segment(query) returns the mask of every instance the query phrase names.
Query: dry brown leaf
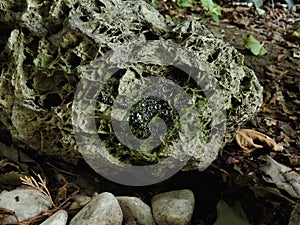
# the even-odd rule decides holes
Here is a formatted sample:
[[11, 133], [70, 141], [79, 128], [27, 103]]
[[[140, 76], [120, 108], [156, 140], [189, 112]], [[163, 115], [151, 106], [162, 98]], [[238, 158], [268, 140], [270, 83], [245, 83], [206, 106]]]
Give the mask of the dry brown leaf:
[[266, 135], [263, 134], [257, 131], [249, 129], [241, 129], [237, 132], [236, 137], [236, 141], [239, 146], [247, 153], [248, 153], [258, 148], [263, 148], [263, 145], [257, 144], [253, 142], [256, 140], [260, 143], [264, 143], [268, 145], [272, 150], [277, 151], [283, 151], [283, 147], [275, 142], [275, 141]]
[[68, 188], [68, 184], [66, 183], [58, 189], [55, 200], [54, 202], [57, 203], [64, 201], [67, 199]]

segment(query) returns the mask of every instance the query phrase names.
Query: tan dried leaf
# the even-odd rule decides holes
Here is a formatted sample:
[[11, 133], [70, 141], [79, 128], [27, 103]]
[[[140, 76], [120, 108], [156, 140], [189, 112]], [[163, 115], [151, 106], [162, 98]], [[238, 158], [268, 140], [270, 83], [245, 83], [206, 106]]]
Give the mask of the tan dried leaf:
[[[241, 129], [237, 132], [236, 137], [236, 141], [239, 146], [246, 152], [248, 153], [258, 148], [263, 148], [263, 144], [262, 146], [261, 143], [264, 143], [268, 145], [272, 150], [277, 151], [283, 151], [283, 147], [275, 142], [275, 141], [266, 135], [263, 134], [257, 131], [249, 129]], [[260, 144], [253, 143], [255, 142], [253, 141], [258, 141]]]
[[66, 183], [58, 189], [55, 200], [55, 203], [57, 203], [65, 201], [67, 198], [68, 188], [68, 184]]

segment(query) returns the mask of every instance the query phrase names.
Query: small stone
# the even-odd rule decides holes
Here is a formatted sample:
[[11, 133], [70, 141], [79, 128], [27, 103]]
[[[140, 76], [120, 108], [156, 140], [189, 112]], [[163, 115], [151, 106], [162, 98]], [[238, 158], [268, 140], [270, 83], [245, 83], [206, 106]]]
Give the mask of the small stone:
[[80, 205], [78, 206], [84, 206], [91, 201], [91, 197], [83, 195], [78, 195], [80, 194], [76, 195], [75, 194], [75, 198], [74, 196], [76, 202]]
[[66, 225], [68, 217], [68, 213], [64, 210], [60, 210], [58, 211], [42, 223], [39, 225]]
[[[27, 220], [31, 218], [40, 215], [43, 211], [50, 210], [51, 206], [50, 202], [44, 199], [45, 197], [42, 193], [35, 190], [23, 187], [20, 187], [16, 189], [11, 191], [5, 190], [1, 192], [0, 197], [0, 208], [8, 209], [14, 212], [20, 222]], [[4, 219], [0, 219], [0, 225], [2, 221], [3, 222], [16, 222], [15, 216], [10, 216]]]
[[84, 195], [83, 195], [77, 194], [79, 195], [75, 195], [74, 199], [75, 201], [70, 205], [69, 209], [72, 210], [80, 209], [81, 208], [87, 204], [91, 201], [91, 197]]
[[107, 192], [103, 192], [95, 197], [77, 213], [71, 221], [69, 225], [89, 225], [93, 224], [98, 225], [121, 225], [123, 220], [123, 216], [121, 208], [115, 196]]
[[180, 190], [163, 193], [155, 195], [152, 199], [152, 209], [154, 218], [158, 225], [189, 225], [191, 222], [195, 201], [193, 191], [185, 189], [187, 190]]
[[136, 197], [129, 197], [123, 196], [121, 197], [117, 197], [117, 201], [118, 200], [122, 210], [125, 222], [126, 221], [127, 221], [127, 225], [134, 225], [132, 224], [139, 225], [154, 225], [156, 224], [154, 220], [151, 212], [151, 208], [140, 199]]

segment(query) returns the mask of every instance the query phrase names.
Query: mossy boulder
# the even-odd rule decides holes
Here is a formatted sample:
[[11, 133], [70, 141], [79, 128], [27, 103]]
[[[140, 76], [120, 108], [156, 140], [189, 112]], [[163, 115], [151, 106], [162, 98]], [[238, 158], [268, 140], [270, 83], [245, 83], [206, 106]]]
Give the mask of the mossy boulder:
[[[178, 25], [168, 22], [153, 8], [142, 0], [82, 0], [50, 1], [28, 0], [23, 3], [11, 0], [0, 5], [0, 52], [0, 66], [1, 70], [0, 85], [0, 123], [2, 132], [9, 132], [15, 145], [74, 163], [81, 158], [74, 136], [74, 128], [90, 134], [84, 122], [74, 124], [74, 97], [78, 99], [78, 83], [84, 79], [88, 84], [99, 76], [98, 59], [104, 56], [106, 64], [116, 64], [116, 56], [109, 52], [145, 57], [140, 53], [145, 53], [158, 60], [150, 63], [135, 61], [130, 65], [119, 65], [119, 69], [104, 85], [98, 96], [93, 118], [97, 128], [98, 134], [112, 157], [117, 161], [135, 165], [144, 165], [156, 163], [169, 156], [181, 160], [175, 143], [182, 141], [180, 134], [180, 115], [166, 100], [138, 94], [131, 95], [140, 100], [133, 104], [127, 121], [132, 132], [138, 139], [147, 139], [150, 134], [149, 125], [152, 119], [158, 117], [164, 120], [168, 130], [161, 144], [148, 151], [133, 151], [130, 147], [122, 145], [112, 130], [110, 113], [118, 95], [130, 95], [140, 82], [146, 82], [148, 77], [158, 77], [168, 79], [181, 86], [192, 100], [192, 107], [200, 113], [198, 124], [200, 128], [196, 139], [207, 143], [211, 133], [213, 119], [225, 127], [217, 127], [225, 133], [221, 144], [206, 150], [200, 146], [184, 153], [190, 157], [185, 169], [206, 168], [216, 157], [220, 148], [233, 138], [239, 127], [252, 117], [262, 103], [262, 89], [253, 71], [244, 66], [244, 57], [230, 45], [217, 38], [198, 21], [186, 21]], [[204, 78], [204, 86], [198, 87], [184, 67], [169, 64], [176, 61], [191, 68], [205, 65], [202, 69], [211, 76]], [[215, 88], [209, 85], [210, 81], [205, 79], [214, 79], [222, 95], [222, 101], [213, 93], [208, 101], [209, 90]], [[226, 113], [226, 118], [213, 118], [214, 112], [209, 105], [212, 101]], [[168, 65], [159, 62], [160, 56], [164, 58], [168, 52], [174, 54]], [[96, 77], [90, 72], [92, 67], [97, 72]], [[132, 46], [140, 46], [138, 53]], [[159, 82], [158, 86], [162, 88], [164, 84]], [[177, 45], [179, 49], [169, 49]], [[175, 54], [177, 59], [172, 58]], [[85, 104], [89, 104], [88, 99]]]

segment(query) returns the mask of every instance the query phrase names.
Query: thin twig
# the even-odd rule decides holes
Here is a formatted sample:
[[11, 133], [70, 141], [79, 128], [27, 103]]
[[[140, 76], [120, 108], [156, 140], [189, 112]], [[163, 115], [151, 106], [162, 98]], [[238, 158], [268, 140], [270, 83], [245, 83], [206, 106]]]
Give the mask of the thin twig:
[[37, 180], [35, 178], [31, 176], [32, 177], [26, 177], [28, 176], [22, 177], [20, 178], [23, 184], [27, 185], [35, 189], [36, 190], [27, 190], [30, 191], [37, 191], [43, 194], [44, 195], [39, 197], [41, 197], [49, 202], [54, 208], [55, 206], [55, 205], [53, 201], [50, 193], [46, 185], [46, 179], [42, 180], [44, 179], [38, 174], [39, 181], [35, 181]]

